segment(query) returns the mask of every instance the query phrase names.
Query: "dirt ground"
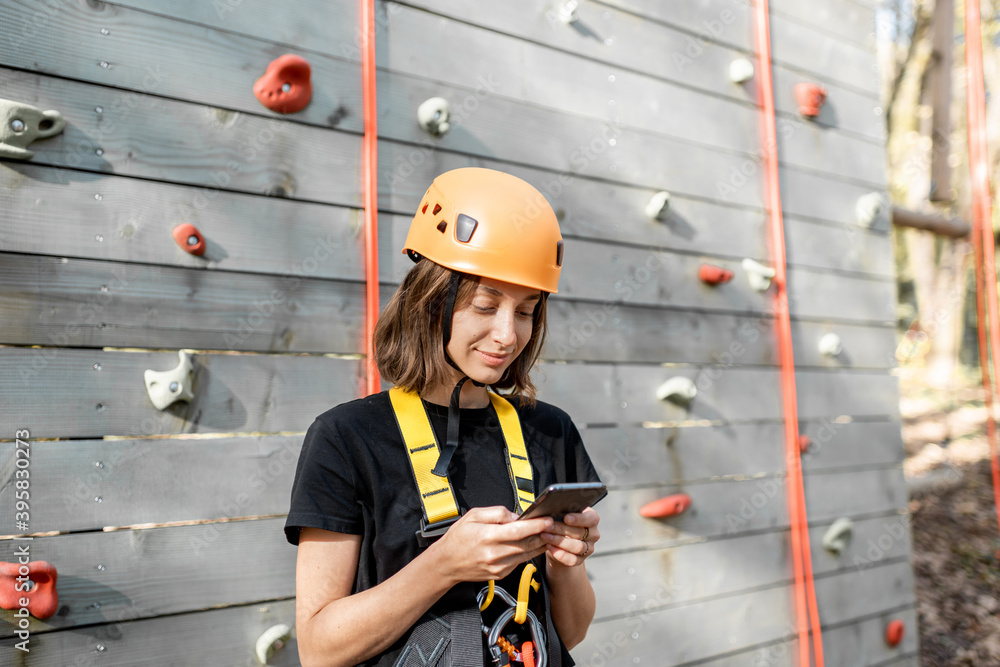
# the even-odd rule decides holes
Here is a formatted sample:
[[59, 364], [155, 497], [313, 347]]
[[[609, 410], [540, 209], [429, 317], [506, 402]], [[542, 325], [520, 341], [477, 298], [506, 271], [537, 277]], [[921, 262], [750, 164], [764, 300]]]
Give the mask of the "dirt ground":
[[905, 377], [901, 378], [901, 405], [904, 443], [907, 455], [904, 471], [911, 489], [910, 511], [912, 518], [913, 554], [922, 666], [927, 667], [1000, 666], [1000, 537], [994, 495], [982, 389], [973, 382], [960, 382], [961, 388], [932, 391]]

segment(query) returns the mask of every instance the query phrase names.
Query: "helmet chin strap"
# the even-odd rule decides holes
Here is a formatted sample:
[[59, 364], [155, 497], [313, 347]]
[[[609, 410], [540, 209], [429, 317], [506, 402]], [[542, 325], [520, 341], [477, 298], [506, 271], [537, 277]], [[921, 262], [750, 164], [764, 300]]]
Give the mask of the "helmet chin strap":
[[[450, 356], [447, 349], [451, 336], [451, 324], [461, 276], [460, 272], [452, 271], [443, 314], [443, 341], [445, 357], [449, 364], [460, 372], [462, 376], [452, 391], [448, 412], [447, 433], [447, 441], [432, 472], [439, 477], [446, 477], [451, 460], [459, 445], [460, 409], [460, 398], [461, 390], [465, 382], [470, 379], [454, 361]], [[482, 387], [486, 384], [471, 380], [475, 386]]]

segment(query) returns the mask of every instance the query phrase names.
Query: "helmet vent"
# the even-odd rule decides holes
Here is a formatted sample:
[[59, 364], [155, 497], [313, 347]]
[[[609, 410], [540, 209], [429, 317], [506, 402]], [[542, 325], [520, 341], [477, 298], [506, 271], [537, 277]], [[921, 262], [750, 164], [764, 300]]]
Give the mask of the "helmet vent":
[[421, 213], [426, 213], [428, 206], [428, 204], [426, 203], [422, 206]]
[[446, 232], [447, 226], [447, 222], [443, 220], [439, 222], [439, 223], [436, 227], [438, 231], [442, 233], [442, 234]]
[[458, 214], [456, 222], [456, 230], [455, 232], [457, 240], [462, 243], [467, 243], [471, 240], [472, 236], [476, 229], [478, 221], [471, 217], [464, 214]]
[[437, 215], [442, 209], [441, 205], [437, 203], [436, 203], [434, 208], [432, 212], [433, 215]]
[[557, 243], [556, 262], [556, 266], [561, 267], [563, 257], [563, 253], [564, 249], [563, 241], [559, 240]]

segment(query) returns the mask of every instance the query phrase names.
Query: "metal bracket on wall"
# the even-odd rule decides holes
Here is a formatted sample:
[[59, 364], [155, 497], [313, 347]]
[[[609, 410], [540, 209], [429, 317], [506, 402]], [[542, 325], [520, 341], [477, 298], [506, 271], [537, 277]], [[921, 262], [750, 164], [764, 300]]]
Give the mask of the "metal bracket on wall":
[[29, 160], [34, 156], [34, 152], [27, 149], [28, 145], [37, 140], [51, 137], [63, 131], [66, 123], [60, 112], [53, 110], [42, 111], [33, 106], [12, 100], [0, 99], [0, 157], [19, 160]]

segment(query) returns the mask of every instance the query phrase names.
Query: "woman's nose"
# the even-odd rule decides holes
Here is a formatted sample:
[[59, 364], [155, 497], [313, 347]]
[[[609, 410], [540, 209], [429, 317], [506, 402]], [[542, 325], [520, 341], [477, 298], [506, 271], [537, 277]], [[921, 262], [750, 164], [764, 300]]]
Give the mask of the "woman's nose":
[[495, 314], [493, 325], [493, 338], [499, 344], [505, 347], [513, 346], [516, 342], [515, 318], [516, 316], [513, 310], [501, 309]]

